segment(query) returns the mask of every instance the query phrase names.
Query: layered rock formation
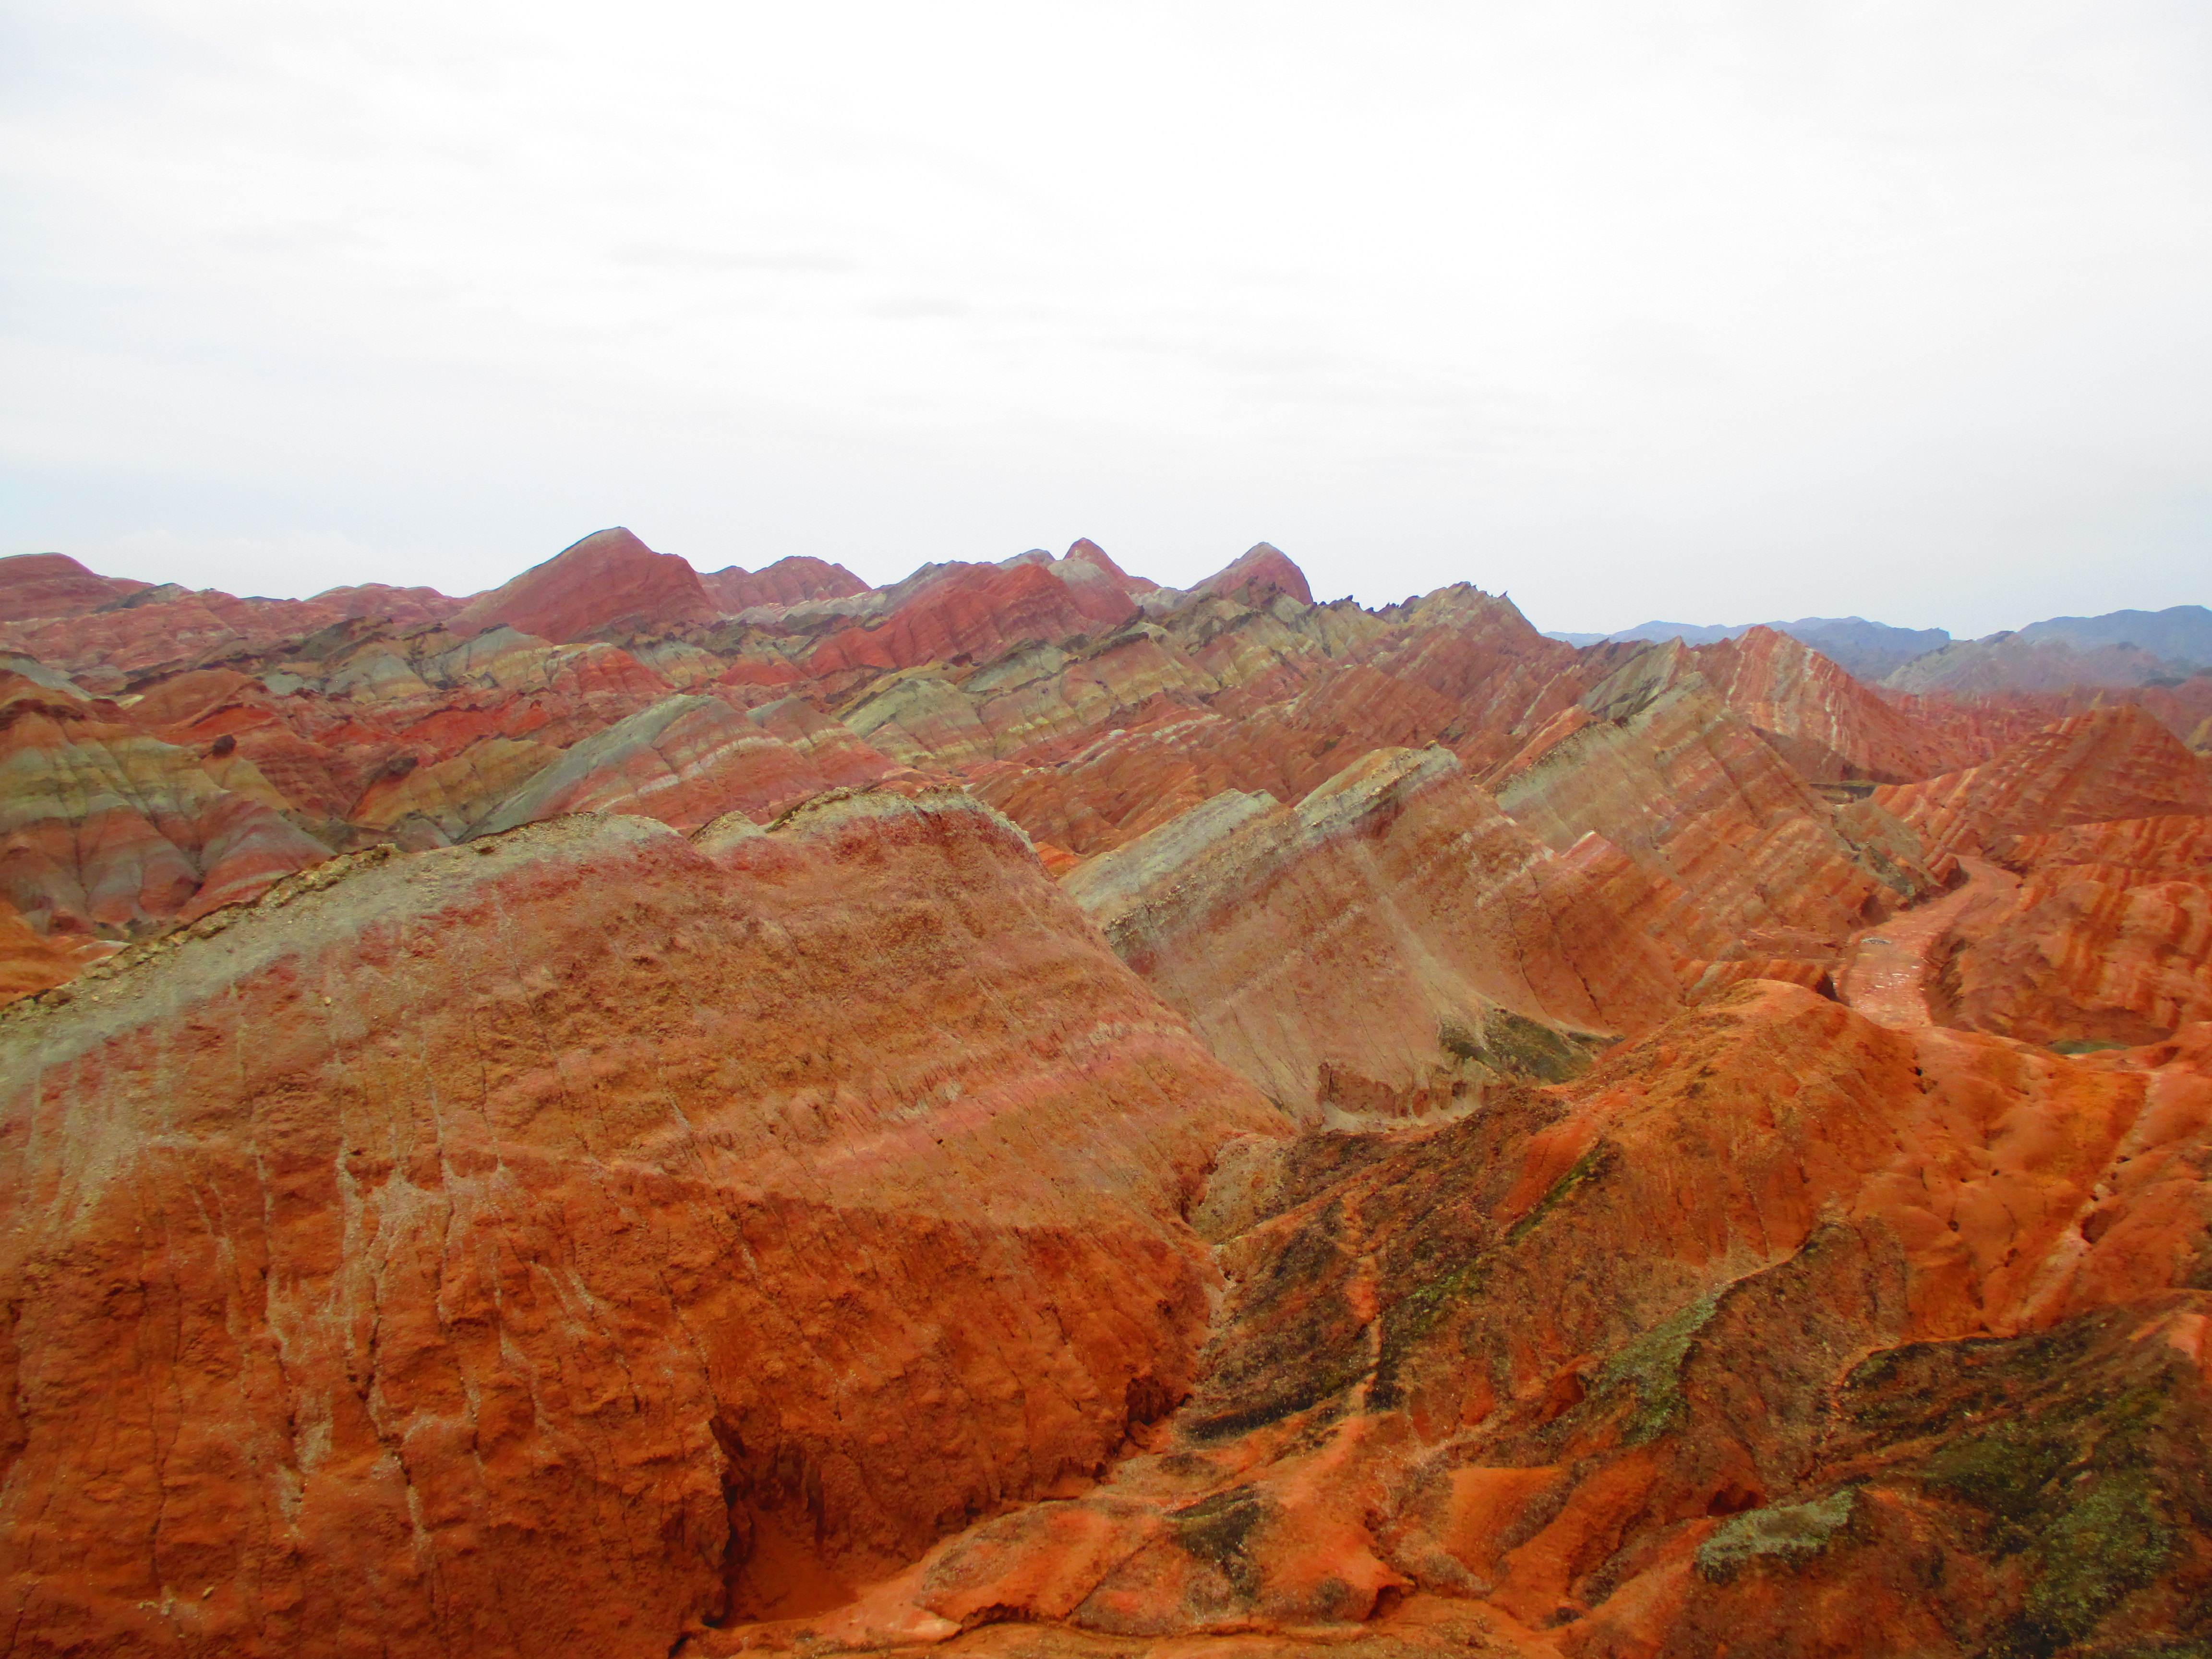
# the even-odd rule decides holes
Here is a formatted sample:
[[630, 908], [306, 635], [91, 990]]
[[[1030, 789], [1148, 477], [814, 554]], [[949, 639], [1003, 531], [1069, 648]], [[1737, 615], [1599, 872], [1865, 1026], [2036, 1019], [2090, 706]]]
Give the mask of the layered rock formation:
[[1654, 931], [1699, 957], [1816, 957], [1836, 951], [1862, 923], [1932, 889], [1919, 844], [1887, 810], [1875, 817], [1832, 811], [1759, 730], [1717, 696], [1688, 649], [1675, 643], [1639, 652], [1551, 724], [1507, 767], [1495, 786], [1501, 805], [1556, 849], [1565, 852], [1586, 835], [1598, 834], [1646, 869], [1666, 897], [1648, 916]]
[[[677, 696], [661, 701], [560, 752], [504, 796], [489, 814], [469, 827], [472, 833], [493, 833], [573, 811], [617, 811], [645, 814], [688, 831], [731, 811], [744, 811], [763, 820], [832, 787], [917, 775], [858, 742], [825, 744], [808, 738], [826, 731], [847, 736], [830, 721], [806, 721], [803, 706], [781, 703], [742, 714], [713, 696]], [[772, 728], [784, 716], [798, 743], [787, 742]]]
[[745, 828], [694, 845], [651, 820], [571, 817], [447, 852], [354, 854], [1, 1018], [8, 1445], [0, 1537], [16, 1650], [124, 1649], [665, 1655], [675, 1635], [881, 1575], [949, 1528], [1017, 1501], [1081, 1488], [1191, 1387], [1213, 1267], [1181, 1218], [1225, 1136], [1279, 1132], [1280, 1119], [1113, 958], [1006, 823], [961, 798], [830, 799], [770, 836]]
[[1085, 561], [1068, 560], [1069, 570], [1024, 558], [1004, 565], [954, 565], [944, 568], [878, 620], [841, 631], [825, 641], [806, 662], [810, 673], [833, 678], [859, 671], [904, 669], [932, 662], [995, 657], [1020, 644], [1076, 637], [1134, 618], [1139, 609], [1127, 594]]
[[99, 609], [149, 585], [96, 575], [75, 560], [56, 552], [0, 557], [0, 623], [78, 616]]
[[2013, 837], [2004, 844], [2003, 867], [1983, 866], [1978, 881], [1948, 908], [1929, 952], [1931, 993], [1947, 1023], [2042, 1042], [2095, 1047], [2162, 1041], [2185, 1025], [2212, 1018], [2212, 817], [2164, 815], [2081, 823], [2048, 834]]
[[1303, 572], [1279, 550], [1264, 541], [1256, 544], [1224, 569], [1199, 583], [1191, 592], [1203, 596], [1245, 597], [1261, 600], [1276, 593], [1284, 593], [1303, 605], [1312, 604], [1312, 595]]
[[1955, 769], [1987, 757], [1974, 740], [1915, 719], [1826, 657], [1775, 629], [1756, 626], [1737, 638], [1703, 647], [1695, 653], [1698, 669], [1723, 702], [1747, 719], [1801, 775], [1817, 783], [1900, 783]]
[[719, 571], [699, 574], [699, 582], [725, 613], [732, 614], [760, 605], [787, 606], [808, 599], [846, 597], [867, 592], [867, 586], [844, 566], [800, 555], [779, 560], [755, 573], [732, 564]]
[[2125, 704], [2072, 717], [2021, 738], [1984, 765], [1875, 791], [1874, 801], [1914, 829], [1932, 854], [1978, 854], [1996, 849], [2007, 837], [2033, 835], [2094, 822], [2158, 815], [2212, 813], [2212, 769], [2145, 711]]
[[403, 625], [442, 623], [465, 607], [467, 601], [452, 598], [428, 586], [397, 587], [374, 583], [329, 589], [313, 596], [311, 603], [331, 607], [349, 618], [379, 620]]
[[616, 630], [641, 630], [714, 621], [721, 612], [694, 570], [678, 556], [656, 554], [624, 527], [595, 532], [490, 592], [477, 596], [450, 618], [454, 631], [467, 635], [502, 625], [562, 644]]
[[1128, 962], [1190, 1021], [1214, 1052], [1302, 1119], [1341, 1122], [1471, 1107], [1500, 1077], [1567, 1075], [1623, 1031], [1642, 1032], [1680, 1003], [1677, 961], [1636, 930], [1631, 919], [1651, 902], [1647, 879], [1595, 835], [1558, 856], [1504, 814], [1445, 750], [1376, 751], [1288, 808], [1264, 794], [1228, 793], [1071, 872], [1065, 885]]
[[0, 652], [21, 653], [67, 672], [94, 692], [122, 692], [137, 679], [202, 667], [240, 653], [274, 649], [344, 618], [340, 609], [311, 601], [242, 599], [212, 590], [196, 592], [167, 585], [142, 588], [87, 614], [0, 623]]
[[2200, 865], [2191, 878], [2106, 863], [2056, 863], [2039, 868], [2016, 885], [1964, 910], [1948, 931], [1942, 982], [1944, 1009], [1952, 1023], [2039, 1042], [2136, 1044], [2167, 1039], [2182, 1025], [2212, 1019], [2212, 868]]
[[1208, 1200], [1237, 1282], [1200, 1388], [1161, 1444], [1092, 1493], [981, 1524], [848, 1611], [811, 1621], [815, 1637], [859, 1647], [899, 1621], [1048, 1620], [1123, 1638], [1373, 1626], [1376, 1652], [1512, 1651], [1573, 1656], [2136, 1650], [2195, 1627], [2212, 1574], [2212, 1488], [2192, 1445], [2212, 1413], [2203, 1158], [2212, 1108], [2203, 1047], [2135, 1053], [2101, 1066], [2026, 1054], [1991, 1037], [1889, 1031], [1797, 987], [1754, 983], [1657, 1031], [1569, 1090], [1528, 1093], [1453, 1126], [1391, 1140], [1329, 1136], [1253, 1157]]
[[0, 1005], [61, 985], [118, 948], [82, 934], [45, 935], [33, 929], [10, 904], [0, 901]]
[[140, 728], [101, 716], [112, 711], [0, 672], [0, 898], [40, 935], [137, 935], [254, 895], [279, 876], [326, 857], [328, 849], [289, 824], [280, 813], [281, 800], [248, 763], [233, 763], [218, 781], [192, 750], [154, 740]]
[[0, 1583], [23, 1652], [947, 1652], [1557, 1656], [2185, 1653], [2212, 1639], [2203, 1458], [2212, 1068], [2212, 678], [1982, 693], [1872, 689], [1779, 629], [1573, 649], [1470, 585], [1380, 609], [1313, 602], [1296, 565], [1266, 544], [1183, 592], [1127, 574], [1097, 544], [926, 568], [879, 589], [809, 559], [704, 576], [611, 531], [472, 601], [371, 585], [284, 602], [115, 581], [45, 556], [0, 568]]

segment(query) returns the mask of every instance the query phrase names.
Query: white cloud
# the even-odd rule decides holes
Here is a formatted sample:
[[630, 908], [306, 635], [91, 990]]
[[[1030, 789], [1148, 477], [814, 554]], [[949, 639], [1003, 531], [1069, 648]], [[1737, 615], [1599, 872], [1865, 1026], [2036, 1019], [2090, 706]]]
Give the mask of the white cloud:
[[991, 556], [1090, 533], [1133, 568], [1188, 580], [1265, 535], [1307, 563], [1317, 590], [1384, 600], [1462, 576], [1510, 591], [1543, 626], [1850, 611], [1972, 632], [2052, 613], [2203, 600], [2212, 456], [2212, 189], [2203, 27], [2179, 9], [2130, 3], [1516, 4], [763, 5], [84, 1], [19, 23], [0, 93], [6, 178], [3, 459], [15, 550], [115, 549], [160, 530], [195, 568], [120, 572], [272, 592], [375, 579], [480, 588], [609, 521], [707, 566], [816, 552], [885, 580], [925, 557]]

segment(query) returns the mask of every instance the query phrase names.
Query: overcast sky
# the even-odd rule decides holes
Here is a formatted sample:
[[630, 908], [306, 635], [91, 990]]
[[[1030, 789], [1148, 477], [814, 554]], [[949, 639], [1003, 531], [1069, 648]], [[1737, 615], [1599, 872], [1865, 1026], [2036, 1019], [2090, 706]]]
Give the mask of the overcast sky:
[[370, 579], [475, 591], [614, 522], [706, 569], [813, 553], [884, 581], [929, 558], [994, 558], [1089, 534], [1130, 568], [1180, 585], [1270, 538], [1304, 565], [1318, 594], [1385, 602], [1459, 579], [1506, 591], [1544, 628], [1852, 614], [1972, 635], [2053, 614], [2212, 601], [2212, 7], [2045, 0], [1486, 0], [1345, 3], [573, 3], [571, 0], [7, 0], [0, 64], [0, 553], [60, 549], [107, 573], [281, 595]]

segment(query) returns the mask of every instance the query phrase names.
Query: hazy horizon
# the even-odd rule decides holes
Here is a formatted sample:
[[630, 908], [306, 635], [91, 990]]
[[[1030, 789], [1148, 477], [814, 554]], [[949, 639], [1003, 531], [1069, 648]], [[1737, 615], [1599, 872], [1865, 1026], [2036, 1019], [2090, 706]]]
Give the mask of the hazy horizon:
[[1852, 615], [1972, 637], [2041, 618], [2212, 600], [2212, 18], [2173, 3], [1691, 4], [1659, 15], [1618, 0], [1487, 6], [1133, 5], [1107, 16], [1000, 5], [805, 8], [382, 3], [88, 0], [3, 24], [0, 315], [0, 554], [58, 550], [104, 573], [285, 597], [369, 580], [480, 591], [617, 522], [703, 570], [811, 554], [884, 583], [932, 559], [993, 559], [1091, 536], [1128, 569], [1184, 586], [1266, 538], [1304, 568], [1317, 594], [1384, 604], [1458, 580], [1508, 593], [1540, 629], [1598, 633], [1644, 623]]

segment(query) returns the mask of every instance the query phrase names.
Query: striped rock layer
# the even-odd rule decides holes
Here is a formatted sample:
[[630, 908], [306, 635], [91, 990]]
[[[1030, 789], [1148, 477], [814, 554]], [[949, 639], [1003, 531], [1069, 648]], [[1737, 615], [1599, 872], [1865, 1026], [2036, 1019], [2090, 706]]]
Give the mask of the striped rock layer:
[[1267, 1655], [2184, 1654], [2212, 1644], [2208, 1391], [2212, 680], [1875, 689], [1772, 629], [1711, 646], [1559, 643], [1469, 584], [1381, 609], [1314, 601], [1294, 563], [1265, 544], [1183, 592], [1130, 575], [1095, 544], [927, 567], [879, 589], [805, 560], [713, 574], [606, 531], [484, 596], [364, 586], [286, 601], [114, 580], [51, 555], [0, 562], [0, 1577], [11, 1650], [30, 1653]]
[[1182, 1218], [1224, 1137], [1283, 1133], [1280, 1118], [1113, 957], [1005, 822], [958, 797], [832, 800], [779, 830], [686, 838], [650, 819], [572, 817], [418, 856], [364, 852], [320, 867], [0, 1016], [7, 1480], [0, 1490], [0, 1559], [15, 1650], [665, 1654], [674, 1634], [789, 1600], [793, 1586], [745, 1568], [802, 1546], [817, 1586], [877, 1577], [967, 1520], [1094, 1476], [1191, 1388], [1216, 1269]]

